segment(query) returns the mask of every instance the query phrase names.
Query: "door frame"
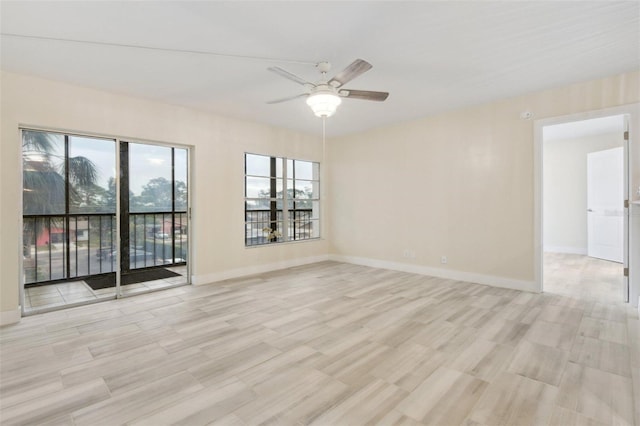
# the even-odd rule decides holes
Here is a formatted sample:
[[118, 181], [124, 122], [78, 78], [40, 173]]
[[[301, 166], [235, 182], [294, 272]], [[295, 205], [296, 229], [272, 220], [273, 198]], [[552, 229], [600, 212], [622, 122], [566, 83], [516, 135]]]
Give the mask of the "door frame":
[[[629, 132], [629, 142], [624, 142], [624, 194], [631, 203], [632, 197], [630, 185], [632, 181], [632, 176], [639, 171], [632, 170], [629, 153], [631, 142], [640, 140], [640, 127], [633, 124], [640, 122], [640, 103], [621, 106], [535, 120], [534, 125], [534, 279], [537, 291], [543, 292], [543, 207], [543, 128], [547, 126], [610, 116], [617, 115], [627, 115], [626, 122]], [[630, 253], [640, 248], [634, 246], [640, 242], [633, 241], [628, 236], [633, 235], [630, 208], [624, 208], [625, 224], [624, 247], [624, 267], [629, 269], [629, 276], [624, 278], [624, 301], [633, 303], [638, 299], [640, 291], [639, 284], [633, 270], [629, 267]]]

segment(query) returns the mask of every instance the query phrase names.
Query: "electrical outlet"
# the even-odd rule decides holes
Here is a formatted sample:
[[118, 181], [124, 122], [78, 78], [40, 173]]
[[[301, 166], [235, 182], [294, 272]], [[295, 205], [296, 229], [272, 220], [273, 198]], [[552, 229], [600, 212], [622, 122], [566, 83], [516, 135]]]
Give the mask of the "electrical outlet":
[[408, 249], [404, 249], [402, 254], [404, 258], [407, 258], [411, 259], [415, 258], [415, 251], [413, 250]]
[[441, 264], [447, 264], [447, 262], [448, 260], [446, 256], [442, 256], [441, 259]]

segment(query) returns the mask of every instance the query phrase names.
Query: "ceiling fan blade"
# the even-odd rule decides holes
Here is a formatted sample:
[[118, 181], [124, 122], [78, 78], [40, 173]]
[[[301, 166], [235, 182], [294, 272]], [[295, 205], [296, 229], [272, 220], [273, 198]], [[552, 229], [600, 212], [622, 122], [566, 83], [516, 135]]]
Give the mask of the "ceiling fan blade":
[[382, 101], [386, 100], [389, 95], [389, 92], [368, 91], [364, 90], [350, 90], [344, 89], [339, 91], [339, 94], [341, 97], [345, 97], [353, 99], [358, 99], [376, 101]]
[[277, 67], [269, 67], [268, 70], [277, 74], [283, 77], [300, 84], [303, 85], [307, 85], [316, 86], [311, 83], [294, 74], [291, 73], [281, 68], [276, 66]]
[[305, 97], [309, 95], [306, 93], [302, 93], [304, 94], [300, 94], [292, 96], [271, 101], [268, 101], [267, 104], [275, 104], [284, 102], [298, 98]]
[[361, 59], [357, 59], [342, 71], [332, 78], [329, 82], [330, 85], [337, 88], [343, 85], [367, 71], [372, 68], [371, 64]]

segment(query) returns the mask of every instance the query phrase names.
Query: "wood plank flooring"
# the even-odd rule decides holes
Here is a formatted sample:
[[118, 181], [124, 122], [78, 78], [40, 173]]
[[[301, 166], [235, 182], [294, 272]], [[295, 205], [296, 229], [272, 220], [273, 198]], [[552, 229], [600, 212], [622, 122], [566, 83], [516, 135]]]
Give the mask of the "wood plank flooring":
[[256, 276], [196, 287], [186, 287], [23, 318], [21, 323], [0, 328], [0, 420], [1, 424], [151, 425], [174, 424], [255, 425], [261, 424], [302, 425], [421, 425], [640, 425], [640, 335], [638, 313], [627, 305], [555, 294], [535, 294], [334, 262], [325, 262]]
[[544, 253], [544, 291], [584, 299], [597, 300], [601, 302], [608, 302], [617, 303], [623, 300], [623, 267], [622, 263], [612, 262], [583, 255], [560, 253]]

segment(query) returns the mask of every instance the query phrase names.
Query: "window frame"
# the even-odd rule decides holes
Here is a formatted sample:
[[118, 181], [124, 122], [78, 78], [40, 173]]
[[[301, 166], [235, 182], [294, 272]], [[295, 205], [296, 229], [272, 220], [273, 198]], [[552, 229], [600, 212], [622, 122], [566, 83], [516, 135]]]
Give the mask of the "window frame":
[[[294, 243], [312, 240], [317, 240], [321, 239], [320, 214], [321, 203], [320, 194], [320, 162], [249, 152], [244, 152], [244, 234], [245, 248], [268, 246], [278, 243]], [[263, 157], [269, 160], [269, 175], [249, 173], [248, 160], [249, 156]], [[249, 196], [249, 179], [269, 179], [268, 197], [262, 196]], [[295, 179], [296, 162], [310, 163], [311, 169], [311, 178]], [[311, 198], [300, 198], [296, 197], [297, 182], [304, 182], [310, 184], [312, 189]], [[308, 222], [312, 230], [308, 236], [304, 237], [300, 226], [304, 220]], [[312, 203], [310, 207], [301, 208], [297, 206], [302, 202]], [[309, 214], [303, 219], [299, 219], [299, 211]], [[264, 208], [249, 208], [251, 206]], [[252, 212], [254, 217], [250, 219]]]

